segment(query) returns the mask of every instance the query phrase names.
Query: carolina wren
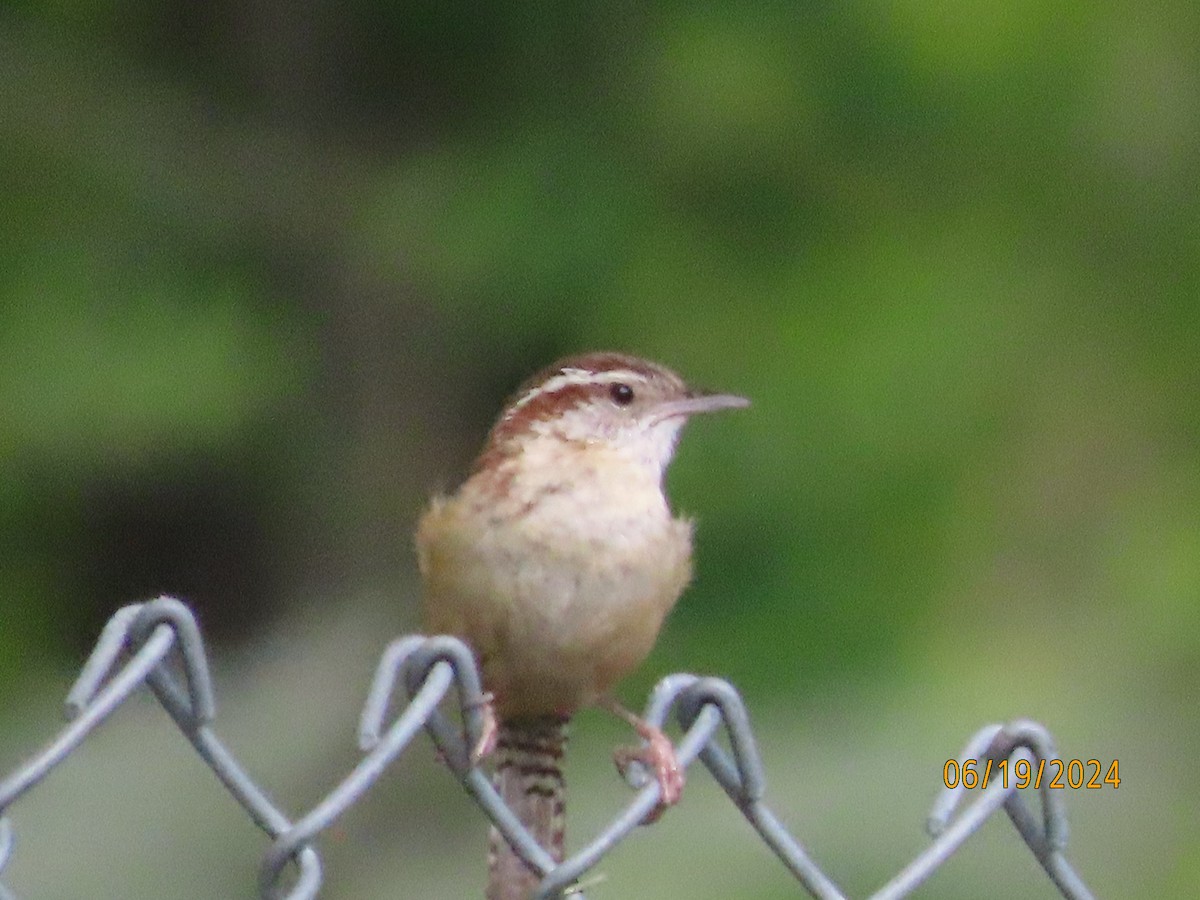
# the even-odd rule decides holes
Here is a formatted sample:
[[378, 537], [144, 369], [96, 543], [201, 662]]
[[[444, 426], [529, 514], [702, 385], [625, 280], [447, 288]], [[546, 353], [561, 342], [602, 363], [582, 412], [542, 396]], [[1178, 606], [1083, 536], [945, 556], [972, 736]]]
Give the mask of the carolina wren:
[[[650, 653], [665, 617], [691, 578], [692, 522], [673, 516], [662, 484], [682, 427], [689, 415], [748, 405], [743, 397], [694, 391], [670, 369], [632, 356], [605, 352], [562, 359], [525, 383], [501, 413], [465, 483], [452, 496], [435, 498], [419, 522], [415, 540], [424, 584], [424, 618], [428, 632], [458, 635], [474, 649], [498, 719], [496, 778], [501, 795], [556, 861], [563, 856], [564, 791], [561, 768], [567, 718], [580, 707], [597, 702], [625, 716], [647, 740], [665, 805], [676, 801], [683, 781], [663, 734], [620, 709], [608, 692]], [[526, 898], [540, 879], [492, 829], [488, 898]]]

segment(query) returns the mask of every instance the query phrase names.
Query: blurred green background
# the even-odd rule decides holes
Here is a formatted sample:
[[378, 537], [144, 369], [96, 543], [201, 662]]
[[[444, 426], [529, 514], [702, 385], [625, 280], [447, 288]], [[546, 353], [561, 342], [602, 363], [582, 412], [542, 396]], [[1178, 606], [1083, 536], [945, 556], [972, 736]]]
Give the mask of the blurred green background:
[[[921, 827], [946, 761], [979, 725], [1029, 715], [1051, 728], [1063, 756], [1120, 761], [1121, 788], [1068, 792], [1072, 861], [1100, 897], [1191, 897], [1200, 874], [1192, 751], [1198, 744], [1200, 501], [1200, 13], [1194, 3], [516, 3], [14, 1], [0, 13], [0, 773], [10, 771], [56, 733], [60, 701], [107, 616], [120, 605], [168, 591], [198, 610], [214, 659], [221, 735], [289, 814], [306, 811], [353, 765], [357, 709], [382, 646], [417, 623], [411, 530], [427, 495], [460, 479], [504, 397], [520, 379], [562, 353], [612, 347], [662, 360], [698, 383], [752, 396], [752, 409], [692, 425], [669, 478], [675, 507], [699, 519], [697, 575], [651, 659], [622, 692], [632, 706], [669, 670], [721, 674], [742, 688], [763, 747], [772, 804], [849, 896], [867, 896], [925, 845]], [[266, 844], [150, 699], [129, 705], [11, 811], [19, 844], [2, 880], [21, 897], [250, 897]], [[328, 898], [464, 897], [482, 884], [485, 824], [422, 742], [322, 841]], [[684, 804], [609, 856], [591, 897], [797, 897], [797, 889], [704, 773], [695, 769]], [[991, 822], [917, 896], [1056, 896], [1004, 819]], [[571, 754], [572, 838], [579, 845], [626, 797], [606, 758], [628, 734], [598, 713], [582, 714]]]

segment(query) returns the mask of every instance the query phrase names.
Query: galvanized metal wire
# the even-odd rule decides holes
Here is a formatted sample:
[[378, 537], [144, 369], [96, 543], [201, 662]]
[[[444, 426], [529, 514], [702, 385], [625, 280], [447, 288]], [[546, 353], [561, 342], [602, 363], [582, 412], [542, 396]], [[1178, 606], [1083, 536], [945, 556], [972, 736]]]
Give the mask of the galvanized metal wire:
[[[306, 900], [317, 897], [323, 880], [316, 838], [362, 797], [424, 729], [482, 812], [543, 878], [536, 896], [540, 900], [575, 895], [584, 875], [632, 833], [658, 803], [659, 785], [634, 763], [625, 774], [635, 792], [628, 803], [595, 838], [557, 865], [496, 793], [484, 768], [472, 764], [470, 750], [479, 741], [486, 698], [471, 650], [456, 638], [410, 636], [394, 641], [382, 654], [359, 721], [360, 762], [313, 808], [294, 821], [276, 806], [216, 734], [213, 687], [199, 626], [186, 605], [170, 596], [121, 608], [108, 622], [66, 699], [67, 725], [43, 749], [0, 781], [0, 877], [14, 850], [14, 828], [6, 813], [11, 805], [50, 774], [104, 720], [143, 686], [147, 686], [219, 781], [269, 839], [261, 859], [257, 893], [268, 900]], [[673, 715], [684, 733], [675, 750], [683, 768], [700, 762], [808, 895], [823, 900], [841, 900], [845, 895], [766, 804], [766, 775], [743, 699], [731, 684], [718, 679], [676, 673], [658, 682], [645, 711], [645, 720], [662, 728]], [[1066, 858], [1068, 828], [1063, 793], [1041, 786], [1036, 813], [1014, 780], [973, 791], [974, 800], [955, 815], [967, 792], [962, 784], [941, 792], [926, 822], [932, 843], [871, 897], [886, 900], [907, 896], [937, 871], [991, 815], [1003, 808], [1033, 855], [1062, 895], [1070, 900], [1089, 900], [1093, 896]], [[971, 737], [958, 759], [1031, 764], [1057, 758], [1050, 732], [1036, 722], [1020, 720], [985, 727]], [[442, 709], [442, 701], [453, 691], [462, 719], [454, 722]], [[15, 895], [0, 882], [0, 900], [15, 900]]]

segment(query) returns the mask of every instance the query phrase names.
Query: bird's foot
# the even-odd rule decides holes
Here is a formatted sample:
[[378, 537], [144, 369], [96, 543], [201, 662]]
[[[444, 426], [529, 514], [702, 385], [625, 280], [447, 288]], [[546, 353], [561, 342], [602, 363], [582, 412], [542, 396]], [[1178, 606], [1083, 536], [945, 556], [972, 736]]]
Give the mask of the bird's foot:
[[613, 700], [603, 702], [605, 708], [627, 721], [638, 733], [645, 743], [637, 747], [621, 747], [614, 751], [614, 762], [624, 778], [631, 763], [637, 762], [649, 769], [659, 787], [659, 801], [644, 820], [644, 824], [650, 824], [658, 820], [666, 809], [679, 802], [685, 782], [684, 770], [679, 763], [673, 746], [662, 730], [622, 707]]
[[499, 727], [494, 705], [494, 698], [492, 693], [488, 692], [483, 694], [482, 698], [474, 704], [479, 710], [482, 720], [479, 737], [470, 754], [470, 762], [472, 766], [476, 766], [493, 753], [496, 747], [499, 733]]

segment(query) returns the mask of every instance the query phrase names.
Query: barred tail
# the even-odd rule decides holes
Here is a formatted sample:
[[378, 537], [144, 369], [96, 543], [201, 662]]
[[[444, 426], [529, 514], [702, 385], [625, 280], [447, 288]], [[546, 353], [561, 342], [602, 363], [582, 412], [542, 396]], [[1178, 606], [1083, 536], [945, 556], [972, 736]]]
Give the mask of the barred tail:
[[[495, 755], [496, 769], [494, 778], [497, 791], [539, 843], [559, 862], [564, 856], [565, 812], [565, 785], [562, 770], [562, 762], [567, 740], [567, 717], [547, 716], [507, 721], [500, 723]], [[514, 852], [497, 829], [492, 827], [489, 838], [489, 875], [486, 900], [527, 900], [542, 878]]]

